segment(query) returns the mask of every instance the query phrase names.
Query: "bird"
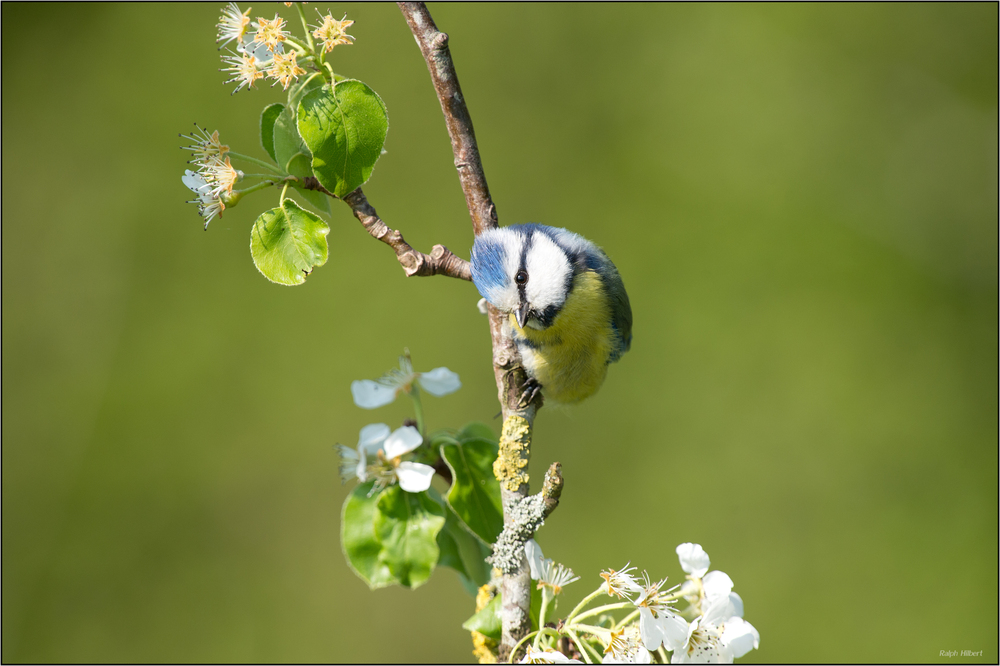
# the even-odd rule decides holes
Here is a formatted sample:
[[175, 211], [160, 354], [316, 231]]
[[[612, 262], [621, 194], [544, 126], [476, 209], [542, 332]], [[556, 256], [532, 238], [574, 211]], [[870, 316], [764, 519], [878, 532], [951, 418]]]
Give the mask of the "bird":
[[575, 404], [593, 395], [605, 381], [608, 364], [619, 360], [631, 347], [633, 319], [628, 295], [616, 266], [596, 244], [567, 229], [532, 223], [490, 229], [477, 236], [471, 252], [471, 273], [474, 284], [482, 297], [507, 317], [513, 338], [529, 379], [530, 401], [539, 389], [546, 401], [558, 404]]

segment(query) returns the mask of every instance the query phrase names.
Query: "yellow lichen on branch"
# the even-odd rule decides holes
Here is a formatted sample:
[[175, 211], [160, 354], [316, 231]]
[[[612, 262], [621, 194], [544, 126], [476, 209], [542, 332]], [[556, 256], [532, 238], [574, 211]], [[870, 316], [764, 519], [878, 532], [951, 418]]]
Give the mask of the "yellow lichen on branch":
[[511, 491], [517, 491], [521, 484], [528, 484], [529, 478], [526, 468], [528, 463], [527, 454], [530, 449], [531, 427], [528, 421], [519, 415], [510, 415], [505, 419], [499, 444], [499, 455], [493, 466], [494, 473], [501, 486]]
[[[493, 640], [478, 631], [472, 630], [471, 633], [474, 649], [473, 654], [477, 659], [479, 664], [493, 664], [497, 663], [497, 657], [496, 653], [497, 643]], [[491, 582], [480, 587], [476, 597], [476, 613], [482, 611], [494, 597], [497, 592], [496, 586]]]

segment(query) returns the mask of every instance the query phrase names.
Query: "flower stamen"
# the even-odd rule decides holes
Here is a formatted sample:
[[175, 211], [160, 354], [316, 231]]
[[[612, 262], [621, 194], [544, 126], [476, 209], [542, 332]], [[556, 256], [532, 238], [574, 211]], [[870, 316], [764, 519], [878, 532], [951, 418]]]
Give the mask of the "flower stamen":
[[354, 20], [346, 20], [346, 13], [340, 21], [332, 19], [332, 15], [329, 13], [325, 16], [320, 15], [322, 22], [312, 33], [313, 37], [321, 41], [324, 53], [331, 52], [335, 46], [342, 44], [352, 44], [355, 38], [345, 32], [346, 28], [354, 24]]

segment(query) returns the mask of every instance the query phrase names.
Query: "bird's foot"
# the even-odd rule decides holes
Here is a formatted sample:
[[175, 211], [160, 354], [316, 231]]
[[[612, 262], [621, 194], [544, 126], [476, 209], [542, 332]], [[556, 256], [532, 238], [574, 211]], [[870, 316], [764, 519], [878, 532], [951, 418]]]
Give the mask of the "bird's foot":
[[536, 379], [529, 377], [523, 385], [523, 390], [519, 402], [519, 408], [525, 408], [532, 403], [535, 399], [540, 397], [542, 386]]

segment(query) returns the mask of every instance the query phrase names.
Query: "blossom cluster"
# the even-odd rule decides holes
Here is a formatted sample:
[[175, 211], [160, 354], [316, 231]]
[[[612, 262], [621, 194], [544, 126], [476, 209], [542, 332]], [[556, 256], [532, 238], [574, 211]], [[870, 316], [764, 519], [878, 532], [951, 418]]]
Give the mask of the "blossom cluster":
[[[434, 471], [432, 466], [402, 459], [403, 456], [416, 450], [424, 441], [419, 429], [407, 424], [391, 432], [388, 425], [378, 423], [363, 427], [355, 450], [340, 444], [336, 445], [341, 457], [340, 471], [343, 482], [356, 478], [361, 484], [373, 479], [372, 494], [396, 482], [404, 491], [414, 493], [426, 491], [430, 486]], [[351, 388], [355, 404], [362, 408], [371, 409], [391, 404], [401, 391], [410, 394], [419, 411], [419, 388], [438, 397], [457, 391], [461, 386], [458, 375], [444, 366], [425, 373], [414, 372], [410, 356], [406, 353], [399, 358], [399, 368], [391, 370], [378, 380], [359, 380], [352, 382]], [[418, 424], [423, 419], [418, 410]]]
[[[709, 571], [710, 559], [700, 544], [684, 543], [675, 548], [682, 568], [687, 575], [683, 584], [663, 589], [667, 579], [653, 580], [644, 572], [640, 575], [628, 563], [620, 570], [609, 569], [600, 574], [605, 581], [557, 626], [574, 640], [575, 649], [583, 656], [585, 651], [595, 651], [590, 642], [576, 638], [578, 634], [592, 634], [604, 648], [602, 663], [652, 663], [656, 652], [661, 663], [666, 661], [666, 653], [671, 652], [669, 663], [730, 663], [759, 646], [759, 632], [743, 619], [743, 600], [734, 592], [732, 579], [722, 571]], [[548, 585], [557, 593], [561, 586], [577, 580], [570, 571], [543, 558], [540, 549], [532, 539], [524, 546], [533, 577], [539, 579], [539, 586]], [[537, 638], [520, 663], [584, 663], [550, 647], [545, 649]], [[598, 628], [578, 621], [618, 608], [631, 608], [632, 612], [622, 621]], [[618, 598], [619, 602], [581, 612], [588, 602], [603, 594]], [[676, 605], [683, 599], [689, 606], [680, 611]]]
[[[223, 11], [217, 25], [217, 40], [220, 50], [235, 41], [235, 51], [221, 57], [226, 66], [221, 70], [232, 75], [225, 83], [237, 83], [234, 94], [244, 88], [254, 88], [257, 81], [266, 77], [274, 80], [273, 86], [280, 83], [286, 91], [291, 82], [307, 72], [299, 64], [298, 59], [312, 60], [314, 65], [318, 65], [315, 54], [310, 54], [311, 40], [304, 44], [295, 39], [286, 28], [285, 20], [276, 14], [273, 19], [259, 17], [252, 21], [249, 15], [252, 8], [242, 12], [236, 3], [232, 2]], [[346, 33], [346, 29], [355, 22], [345, 17], [338, 21], [329, 13], [325, 16], [320, 15], [320, 24], [315, 26], [307, 40], [313, 37], [320, 42], [320, 53], [328, 53], [337, 45], [353, 43], [354, 37]]]
[[211, 133], [195, 124], [196, 131], [189, 135], [179, 135], [192, 142], [190, 146], [182, 146], [182, 149], [191, 151], [193, 159], [188, 162], [196, 166], [196, 170], [186, 169], [181, 181], [197, 195], [196, 199], [187, 202], [198, 204], [199, 213], [205, 220], [205, 229], [216, 215], [221, 215], [226, 206], [223, 199], [231, 194], [234, 186], [243, 176], [241, 172], [233, 168], [227, 155], [229, 147], [221, 143], [218, 131]]

